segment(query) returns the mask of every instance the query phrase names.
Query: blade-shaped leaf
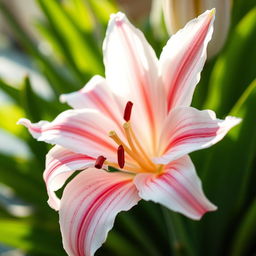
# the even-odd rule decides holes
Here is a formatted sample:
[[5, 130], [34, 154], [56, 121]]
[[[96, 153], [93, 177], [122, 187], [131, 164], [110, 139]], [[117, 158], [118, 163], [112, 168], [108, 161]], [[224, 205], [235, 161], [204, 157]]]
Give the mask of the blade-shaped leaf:
[[21, 100], [22, 102], [23, 108], [25, 111], [27, 118], [28, 118], [33, 122], [37, 122], [41, 120], [42, 118], [41, 108], [39, 106], [37, 100], [37, 98], [32, 89], [29, 77], [27, 75], [24, 79], [23, 83], [23, 87], [21, 91]]
[[26, 50], [29, 53], [33, 56], [42, 70], [53, 83], [51, 83], [52, 88], [56, 91], [62, 93], [72, 89], [76, 88], [77, 84], [72, 84], [72, 82], [69, 78], [65, 73], [61, 73], [59, 69], [45, 56], [39, 51], [39, 49], [34, 42], [21, 27], [15, 18], [15, 17], [5, 5], [3, 2], [0, 2], [0, 11], [3, 15], [12, 29], [15, 34], [19, 39], [19, 41]]
[[256, 235], [256, 228], [255, 230], [256, 224], [256, 201], [254, 200], [243, 218], [243, 219], [242, 223], [239, 223], [237, 232], [235, 236], [235, 238], [232, 245], [232, 249], [230, 255], [231, 256], [249, 255], [248, 254], [248, 249], [250, 249], [248, 245], [252, 245], [255, 241]]
[[46, 225], [39, 225], [35, 223], [23, 220], [18, 220], [1, 218], [0, 221], [1, 232], [0, 237], [0, 242], [9, 246], [15, 247], [20, 249], [26, 252], [30, 255], [54, 255], [58, 256], [64, 254], [64, 251], [60, 248], [62, 248], [59, 237], [54, 236], [55, 232], [51, 234], [50, 230], [47, 230]]
[[61, 4], [56, 1], [42, 0], [38, 0], [39, 5], [46, 16], [55, 33], [57, 38], [62, 41], [63, 46], [67, 51], [69, 59], [73, 58], [72, 63], [84, 73], [101, 73], [102, 64], [101, 63], [95, 54], [95, 49], [88, 46], [88, 43], [85, 37], [78, 29], [67, 14]]
[[217, 211], [206, 216], [200, 224], [204, 231], [203, 242], [205, 249], [212, 248], [211, 252], [207, 255], [219, 255], [221, 248], [225, 248], [227, 241], [230, 237], [230, 229], [234, 228], [233, 223], [240, 211], [241, 207], [245, 202], [249, 188], [249, 183], [253, 170], [253, 162], [256, 151], [256, 121], [254, 109], [256, 109], [256, 82], [254, 81], [243, 94], [231, 113], [243, 119], [242, 123], [238, 126], [232, 129], [224, 140], [212, 148], [201, 155], [201, 159], [204, 159], [204, 166], [201, 173], [205, 190], [210, 199], [220, 208]]
[[256, 20], [255, 18], [256, 14], [256, 8], [254, 8], [242, 19], [235, 29], [224, 52], [220, 56], [216, 62], [211, 76], [209, 88], [208, 97], [205, 104], [205, 108], [213, 109], [221, 116], [227, 114], [236, 101], [246, 88], [246, 87], [255, 77], [255, 68], [256, 50], [250, 50], [255, 48]]
[[8, 84], [4, 81], [1, 78], [0, 81], [0, 89], [6, 93], [9, 97], [11, 97], [12, 101], [13, 99], [14, 101], [17, 105], [20, 105], [20, 103], [19, 90]]

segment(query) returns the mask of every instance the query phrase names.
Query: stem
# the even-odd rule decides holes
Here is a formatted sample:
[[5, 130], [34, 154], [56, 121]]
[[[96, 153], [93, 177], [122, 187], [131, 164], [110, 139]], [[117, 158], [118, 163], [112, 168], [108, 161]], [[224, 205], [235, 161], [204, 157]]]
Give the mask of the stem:
[[194, 249], [191, 245], [191, 241], [190, 241], [188, 236], [187, 231], [184, 226], [184, 224], [180, 218], [181, 217], [175, 214], [177, 213], [173, 213], [165, 207], [161, 206], [168, 233], [169, 239], [168, 239], [170, 247], [171, 250], [174, 256], [193, 256], [197, 255]]
[[179, 256], [180, 254], [178, 247], [179, 249], [179, 243], [176, 232], [173, 222], [171, 218], [170, 213], [168, 209], [162, 206], [161, 207], [161, 208], [163, 215], [167, 230], [168, 236], [169, 249], [171, 250], [173, 255], [175, 256]]

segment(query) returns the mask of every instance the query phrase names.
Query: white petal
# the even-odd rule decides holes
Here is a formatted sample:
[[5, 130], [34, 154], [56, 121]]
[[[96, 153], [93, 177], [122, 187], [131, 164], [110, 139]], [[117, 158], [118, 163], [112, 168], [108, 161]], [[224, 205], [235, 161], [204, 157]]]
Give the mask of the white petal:
[[162, 134], [161, 141], [160, 141], [162, 156], [154, 159], [155, 162], [158, 163], [166, 164], [185, 155], [194, 151], [209, 147], [221, 140], [231, 128], [240, 123], [241, 119], [229, 116], [224, 119], [226, 120], [217, 119], [214, 112], [209, 110], [200, 111], [194, 108], [190, 107], [185, 107], [183, 108], [177, 108], [170, 112], [168, 117], [166, 120]]
[[213, 30], [213, 24], [214, 16], [213, 11], [207, 11], [195, 19], [191, 21], [181, 30], [171, 37], [164, 49], [160, 57], [160, 71], [166, 91], [168, 110], [170, 110], [178, 106], [189, 106], [191, 102], [194, 90], [196, 85], [200, 79], [200, 74], [206, 59], [206, 48], [208, 43], [211, 38]]
[[216, 8], [216, 18], [214, 26], [215, 27], [212, 40], [211, 41], [208, 48], [208, 54], [209, 58], [217, 54], [220, 50], [224, 44], [227, 37], [231, 19], [232, 1], [228, 0], [214, 0], [216, 1], [208, 0], [204, 0], [201, 5], [201, 9], [204, 10], [214, 8]]
[[90, 166], [94, 166], [96, 159], [85, 155], [75, 153], [69, 150], [59, 146], [54, 146], [48, 153], [46, 157], [46, 167], [43, 175], [49, 197], [48, 203], [54, 210], [59, 210], [59, 206], [60, 202], [59, 198], [56, 196], [54, 191], [56, 191], [62, 187], [66, 181], [75, 171], [80, 170], [86, 169]]
[[68, 110], [63, 112], [51, 122], [42, 121], [38, 123], [32, 124], [28, 119], [21, 119], [18, 123], [27, 127], [34, 138], [40, 141], [44, 141], [53, 144], [58, 144], [74, 152], [83, 154], [97, 158], [99, 155], [103, 155], [111, 160], [111, 161], [116, 160], [116, 145], [108, 136], [109, 131], [114, 130], [122, 137], [122, 131], [120, 131], [118, 126], [111, 120], [107, 118], [102, 114], [97, 111], [90, 109], [78, 109], [76, 110]]
[[72, 107], [76, 109], [80, 109], [87, 108], [95, 109], [102, 113], [119, 125], [123, 123], [123, 115], [124, 107], [127, 102], [124, 102], [121, 106], [118, 100], [113, 94], [106, 81], [103, 77], [97, 75], [92, 78], [81, 90], [68, 94], [61, 95], [60, 99], [62, 102], [66, 102]]
[[140, 199], [136, 188], [132, 182], [132, 176], [120, 173], [108, 173], [102, 170], [88, 168], [85, 172], [82, 172], [75, 177], [65, 188], [61, 202], [60, 213], [60, 223], [64, 248], [70, 256], [75, 256], [79, 255], [84, 256], [93, 256], [95, 252], [102, 244], [106, 240], [107, 234], [113, 226], [116, 215], [121, 211], [126, 211], [135, 205]]
[[106, 72], [106, 79], [108, 83], [112, 88], [113, 92], [134, 103], [132, 118], [133, 125], [138, 132], [147, 148], [152, 148], [152, 141], [147, 138], [152, 138], [158, 127], [157, 125], [163, 119], [166, 112], [165, 107], [165, 101], [162, 100], [164, 96], [164, 89], [158, 76], [158, 60], [153, 50], [146, 40], [142, 33], [131, 24], [123, 13], [116, 13], [118, 14], [112, 15], [109, 23], [105, 40], [103, 46], [104, 60]]
[[208, 211], [213, 211], [217, 209], [212, 203], [210, 203], [203, 193], [201, 183], [195, 171], [193, 164], [188, 156], [186, 156], [171, 163], [163, 173], [158, 175], [146, 173], [137, 175], [134, 182], [139, 192], [140, 197], [145, 200], [151, 200], [157, 203], [159, 203], [174, 211], [181, 213], [190, 218], [198, 220]]

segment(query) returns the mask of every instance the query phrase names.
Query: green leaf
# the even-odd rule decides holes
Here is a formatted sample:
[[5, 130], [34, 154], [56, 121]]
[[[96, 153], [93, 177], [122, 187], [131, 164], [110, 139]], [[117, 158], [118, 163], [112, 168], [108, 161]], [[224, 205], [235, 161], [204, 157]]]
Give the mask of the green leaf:
[[101, 23], [105, 25], [108, 23], [111, 14], [118, 12], [117, 7], [113, 2], [114, 1], [104, 0], [100, 0], [96, 1], [92, 0], [88, 0], [88, 4], [89, 2], [91, 9], [92, 7], [92, 11], [97, 18], [100, 22]]
[[1, 230], [0, 241], [3, 244], [17, 248], [18, 248], [31, 255], [35, 253], [37, 255], [54, 255], [58, 256], [63, 254], [64, 256], [64, 252], [62, 249], [59, 238], [54, 237], [54, 235], [50, 233], [50, 230], [47, 230], [44, 225], [39, 224], [35, 223], [24, 220], [17, 220], [1, 218], [0, 221]]
[[[31, 87], [29, 77], [25, 77], [24, 81], [23, 88], [21, 91], [21, 101], [26, 114], [26, 117], [32, 121], [33, 122], [37, 122], [41, 120], [42, 120], [42, 114], [41, 109], [38, 104], [38, 98], [34, 93]], [[27, 137], [27, 142], [30, 147], [31, 151], [36, 154], [38, 162], [43, 166], [45, 158], [45, 155], [47, 151], [47, 147], [45, 143], [39, 143], [33, 138], [29, 135], [29, 137]]]
[[10, 85], [1, 79], [0, 80], [0, 86], [1, 90], [2, 90], [10, 97], [11, 97], [12, 101], [13, 99], [14, 101], [17, 105], [20, 105], [20, 103], [19, 90]]
[[253, 173], [253, 162], [256, 152], [256, 127], [255, 112], [251, 110], [256, 109], [256, 82], [254, 81], [248, 88], [234, 107], [231, 113], [243, 119], [239, 125], [231, 130], [227, 136], [217, 145], [206, 151], [201, 155], [201, 159], [204, 159], [204, 166], [201, 172], [203, 183], [206, 193], [209, 197], [219, 208], [219, 210], [206, 216], [201, 223], [204, 233], [202, 244], [207, 248], [212, 248], [211, 252], [207, 255], [219, 255], [221, 248], [226, 245], [230, 230], [232, 223], [237, 217], [245, 202], [250, 190], [250, 178]]
[[106, 244], [103, 244], [103, 248], [101, 248], [96, 252], [96, 256], [99, 255], [99, 256], [104, 254], [101, 253], [106, 249], [110, 251], [110, 253], [105, 255], [112, 255], [129, 256], [133, 255], [134, 256], [140, 256], [141, 254], [139, 250], [138, 249], [137, 245], [132, 244], [132, 243], [116, 231], [112, 230], [108, 235], [107, 241]]
[[26, 162], [25, 160], [17, 159], [13, 157], [2, 154], [0, 154], [0, 182], [12, 188], [19, 197], [24, 199], [28, 202], [38, 205], [42, 204], [42, 200], [46, 199], [46, 194], [44, 190], [44, 186], [43, 182], [41, 178], [40, 172], [38, 172], [38, 167], [35, 163], [30, 160], [30, 162]]
[[54, 31], [54, 34], [56, 38], [63, 47], [63, 51], [65, 51], [67, 60], [71, 60], [71, 65], [75, 66], [77, 70], [86, 74], [102, 73], [102, 67], [101, 60], [95, 55], [97, 48], [91, 46], [93, 45], [88, 45], [88, 41], [84, 34], [82, 34], [72, 21], [61, 4], [56, 1], [46, 0], [38, 0], [39, 5], [46, 16], [49, 23]]
[[241, 0], [235, 0], [234, 2], [233, 0], [232, 17], [232, 25], [234, 24], [236, 25], [248, 12], [256, 6], [255, 0], [245, 0], [247, 1]]
[[38, 105], [37, 97], [34, 93], [31, 86], [30, 80], [28, 76], [27, 75], [24, 79], [23, 83], [23, 87], [21, 91], [21, 101], [27, 117], [28, 118], [33, 122], [37, 122], [41, 120], [42, 118], [41, 108]]
[[76, 25], [78, 27], [83, 31], [88, 32], [92, 32], [94, 28], [95, 24], [95, 22], [93, 19], [93, 15], [91, 14], [91, 10], [89, 9], [86, 1], [82, 0], [73, 0], [65, 2], [65, 6], [68, 13], [69, 13], [70, 17], [72, 17], [73, 21]]
[[255, 67], [256, 51], [251, 51], [255, 46], [256, 22], [255, 15], [256, 17], [256, 8], [254, 8], [242, 19], [235, 29], [226, 47], [226, 48], [217, 60], [211, 75], [208, 96], [205, 107], [216, 111], [218, 115], [222, 116], [228, 113], [236, 101], [246, 88], [246, 86], [255, 78]]
[[185, 224], [183, 220], [181, 215], [173, 212], [166, 208], [162, 207], [162, 209], [166, 224], [166, 228], [168, 229], [169, 233], [169, 241], [171, 244], [170, 246], [174, 255], [179, 256], [193, 256], [197, 255], [195, 252], [195, 248], [194, 244], [191, 244], [192, 239], [190, 238], [192, 237], [189, 233], [184, 224]]
[[80, 72], [68, 47], [65, 42], [66, 41], [63, 41], [60, 34], [58, 30], [56, 30], [50, 25], [46, 22], [39, 22], [34, 26], [36, 26], [39, 32], [49, 43], [52, 47], [54, 53], [59, 60], [65, 64], [73, 75], [72, 77], [74, 81], [76, 81], [77, 85], [81, 85], [84, 80], [84, 75]]
[[[248, 186], [250, 179], [251, 172], [253, 171], [252, 166], [252, 162], [255, 156], [256, 150], [255, 146], [256, 142], [256, 134], [255, 130], [256, 124], [255, 116], [252, 110], [256, 105], [254, 101], [256, 97], [256, 80], [254, 80], [248, 87], [245, 91], [232, 109], [230, 114], [235, 116], [239, 116], [243, 118], [242, 124], [237, 132], [236, 137], [237, 136], [240, 142], [242, 147], [247, 148], [247, 152], [243, 154], [246, 161], [245, 163], [242, 177], [240, 179], [240, 185], [237, 190], [239, 195], [236, 202], [238, 208], [242, 207], [245, 201], [247, 196]], [[247, 132], [251, 132], [250, 134]], [[242, 153], [242, 151], [239, 152]]]
[[98, 43], [98, 47], [102, 48], [102, 43], [105, 36], [107, 25], [111, 14], [115, 13], [118, 11], [117, 6], [112, 2], [114, 1], [102, 0], [95, 1], [93, 0], [89, 0], [86, 2], [89, 10], [95, 22], [94, 27], [94, 32], [96, 39], [96, 43]]
[[137, 243], [141, 245], [147, 254], [148, 255], [157, 256], [160, 254], [159, 253], [153, 242], [147, 232], [146, 234], [145, 231], [137, 219], [132, 216], [129, 214], [125, 215], [126, 216], [121, 215], [120, 218], [122, 222], [122, 225], [126, 227], [127, 231], [129, 231], [132, 235], [135, 240], [136, 238]]
[[242, 219], [242, 223], [239, 223], [238, 229], [236, 233], [235, 238], [232, 245], [231, 250], [230, 256], [235, 256], [248, 255], [248, 248], [250, 244], [254, 244], [256, 235], [256, 231], [255, 226], [256, 228], [256, 200], [254, 200], [245, 215]]
[[0, 127], [5, 130], [17, 136], [20, 136], [22, 131], [22, 127], [17, 125], [16, 124], [16, 123], [20, 117], [24, 116], [24, 113], [22, 109], [16, 105], [12, 103], [8, 103], [10, 104], [2, 105], [1, 104], [0, 111]]
[[26, 50], [26, 51], [32, 55], [37, 62], [39, 66], [46, 75], [48, 79], [52, 81], [51, 85], [54, 90], [58, 92], [63, 92], [67, 91], [72, 90], [76, 87], [65, 73], [61, 73], [57, 67], [45, 56], [40, 52], [38, 48], [34, 42], [22, 28], [17, 21], [15, 17], [5, 5], [3, 2], [0, 2], [0, 11], [3, 15], [12, 29], [16, 36], [18, 37], [19, 41]]

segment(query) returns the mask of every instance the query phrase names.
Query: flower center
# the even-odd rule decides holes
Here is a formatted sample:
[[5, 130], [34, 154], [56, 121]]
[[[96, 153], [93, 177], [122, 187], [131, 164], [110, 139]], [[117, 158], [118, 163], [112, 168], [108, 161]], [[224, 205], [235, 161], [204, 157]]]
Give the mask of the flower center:
[[[143, 148], [140, 142], [133, 131], [132, 126], [130, 120], [133, 103], [129, 101], [126, 105], [124, 113], [124, 120], [126, 121], [123, 125], [125, 137], [127, 141], [127, 143], [120, 139], [120, 138], [115, 131], [110, 131], [109, 136], [118, 146], [117, 154], [118, 164], [106, 161], [105, 162], [107, 165], [120, 168], [124, 168], [129, 171], [137, 173], [140, 172], [160, 172], [163, 166], [159, 165], [153, 163], [148, 155]], [[125, 154], [129, 155], [132, 161], [125, 161]]]

